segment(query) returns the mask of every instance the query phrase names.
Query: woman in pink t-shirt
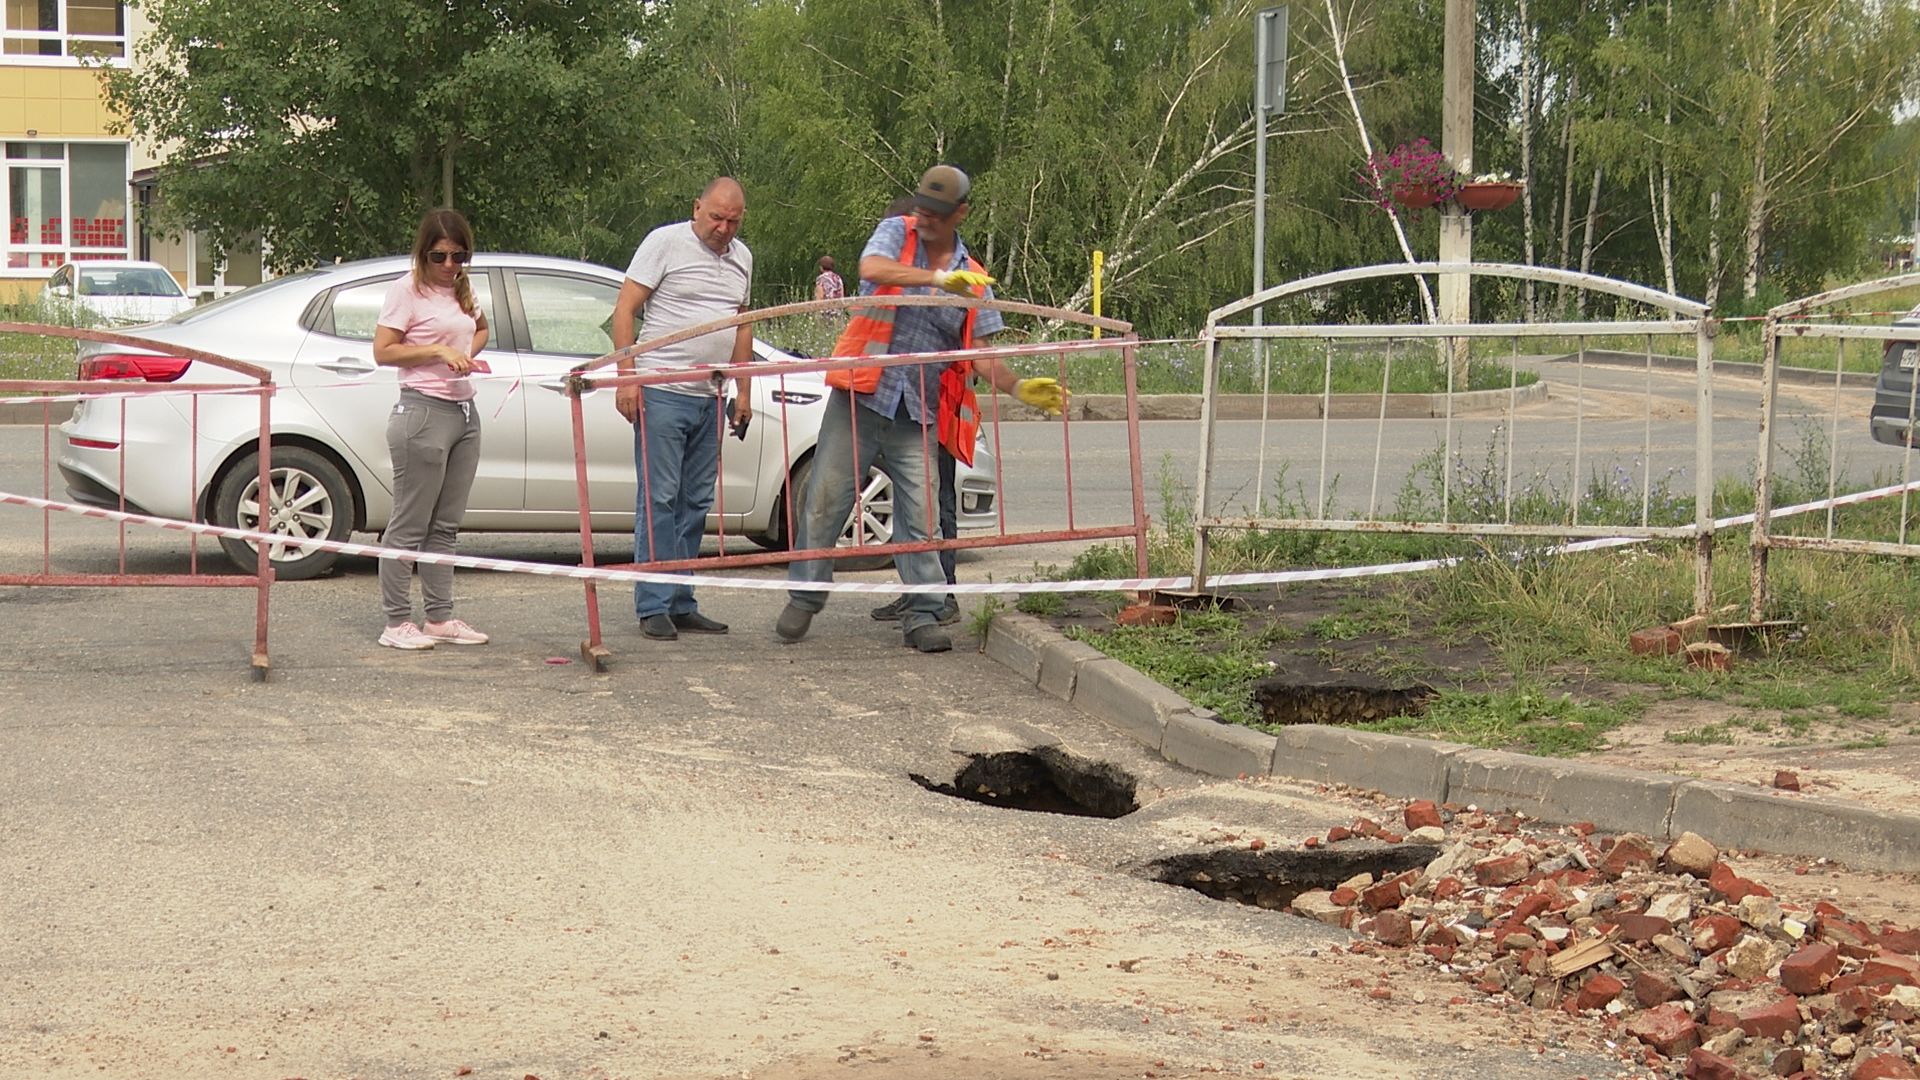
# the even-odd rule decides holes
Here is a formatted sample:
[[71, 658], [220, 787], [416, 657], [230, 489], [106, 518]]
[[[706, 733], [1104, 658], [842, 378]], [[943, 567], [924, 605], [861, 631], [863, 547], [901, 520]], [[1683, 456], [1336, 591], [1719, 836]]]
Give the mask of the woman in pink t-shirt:
[[[480, 453], [480, 424], [469, 373], [485, 367], [473, 358], [484, 348], [489, 328], [476, 303], [467, 271], [474, 247], [470, 225], [458, 211], [437, 208], [422, 217], [413, 247], [413, 269], [390, 287], [374, 333], [374, 357], [377, 364], [399, 368], [400, 398], [389, 418], [387, 437], [394, 472], [393, 510], [382, 545], [412, 551], [453, 554]], [[429, 649], [438, 643], [474, 645], [487, 643], [489, 637], [453, 616], [452, 566], [421, 563], [417, 569], [424, 601], [424, 624], [412, 622], [411, 578], [415, 569], [403, 560], [383, 559], [380, 565], [381, 598], [386, 622], [378, 644], [399, 649]]]

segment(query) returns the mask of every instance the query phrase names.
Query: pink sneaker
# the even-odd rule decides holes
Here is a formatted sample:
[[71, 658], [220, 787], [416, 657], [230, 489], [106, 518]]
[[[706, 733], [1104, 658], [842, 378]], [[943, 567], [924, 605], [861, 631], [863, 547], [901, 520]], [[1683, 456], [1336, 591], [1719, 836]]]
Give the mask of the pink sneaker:
[[378, 640], [378, 645], [405, 650], [421, 650], [434, 648], [435, 639], [425, 634], [413, 623], [409, 621], [393, 627], [386, 627]]
[[426, 622], [424, 629], [424, 636], [432, 641], [460, 645], [477, 645], [486, 644], [490, 639], [488, 635], [473, 628], [460, 619], [454, 619], [444, 622]]

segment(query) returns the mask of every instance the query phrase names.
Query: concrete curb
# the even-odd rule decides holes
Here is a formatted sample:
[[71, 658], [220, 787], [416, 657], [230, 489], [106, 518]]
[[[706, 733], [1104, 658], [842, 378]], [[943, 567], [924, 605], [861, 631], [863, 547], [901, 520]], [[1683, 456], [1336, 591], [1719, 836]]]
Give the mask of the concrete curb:
[[1014, 611], [994, 617], [983, 651], [1033, 684], [1154, 749], [1171, 762], [1215, 777], [1267, 776], [1372, 788], [1390, 795], [1519, 811], [1552, 823], [1590, 822], [1607, 831], [1643, 833], [1658, 840], [1693, 831], [1721, 846], [1811, 857], [1824, 856], [1857, 868], [1903, 872], [1920, 871], [1920, 815], [1884, 811], [1848, 800], [1816, 798], [1577, 761], [1473, 749], [1464, 745], [1316, 725], [1288, 726], [1277, 736], [1227, 722], [1119, 661], [1065, 637], [1044, 621]]
[[[1781, 382], [1832, 387], [1835, 378], [1831, 372], [1782, 365], [1778, 370]], [[1647, 362], [1647, 354], [1601, 350], [1589, 350], [1585, 353], [1587, 362], [1613, 366], [1644, 368]], [[1715, 359], [1714, 371], [1759, 379], [1765, 370], [1762, 364]], [[1652, 356], [1653, 367], [1693, 372], [1697, 366], [1693, 357], [1656, 354]], [[1868, 387], [1875, 386], [1877, 375], [1863, 372], [1842, 372], [1841, 377], [1842, 385]], [[1578, 354], [1568, 354], [1548, 361], [1552, 363], [1574, 363]]]

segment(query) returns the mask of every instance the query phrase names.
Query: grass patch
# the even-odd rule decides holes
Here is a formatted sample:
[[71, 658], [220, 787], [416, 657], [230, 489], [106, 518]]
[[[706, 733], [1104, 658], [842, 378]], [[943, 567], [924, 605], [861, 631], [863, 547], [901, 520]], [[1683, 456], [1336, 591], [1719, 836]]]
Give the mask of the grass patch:
[[[77, 363], [76, 342], [69, 338], [19, 333], [0, 334], [0, 379], [45, 379], [62, 380], [74, 378]], [[90, 311], [72, 304], [35, 299], [0, 305], [0, 322], [32, 323], [87, 328], [101, 327], [104, 323]]]
[[1058, 615], [1066, 610], [1066, 600], [1058, 593], [1030, 593], [1021, 595], [1015, 605], [1017, 610], [1025, 614], [1042, 617]]
[[1124, 662], [1232, 722], [1256, 726], [1261, 719], [1253, 699], [1253, 683], [1273, 670], [1265, 654], [1275, 642], [1268, 635], [1247, 633], [1240, 619], [1224, 612], [1183, 612], [1172, 625], [1153, 627], [1117, 627], [1102, 631], [1070, 627], [1066, 634]]
[[1604, 747], [1607, 733], [1640, 713], [1638, 702], [1609, 705], [1576, 702], [1570, 694], [1552, 695], [1537, 686], [1518, 686], [1485, 694], [1444, 691], [1429, 704], [1423, 716], [1401, 716], [1353, 726], [1360, 730], [1421, 735], [1492, 749], [1512, 749], [1545, 756], [1567, 756]]

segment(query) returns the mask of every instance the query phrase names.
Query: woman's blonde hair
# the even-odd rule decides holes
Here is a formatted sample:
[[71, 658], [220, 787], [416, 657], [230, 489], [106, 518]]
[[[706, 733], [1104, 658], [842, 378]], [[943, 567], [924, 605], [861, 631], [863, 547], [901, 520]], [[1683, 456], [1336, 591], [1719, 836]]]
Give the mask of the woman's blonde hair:
[[[412, 250], [413, 264], [412, 278], [416, 289], [422, 288], [428, 280], [429, 252], [439, 241], [448, 240], [470, 254], [474, 251], [473, 233], [469, 224], [462, 214], [450, 208], [437, 208], [426, 213], [420, 221]], [[453, 287], [456, 299], [463, 312], [470, 316], [478, 316], [477, 307], [466, 266], [459, 266]]]

